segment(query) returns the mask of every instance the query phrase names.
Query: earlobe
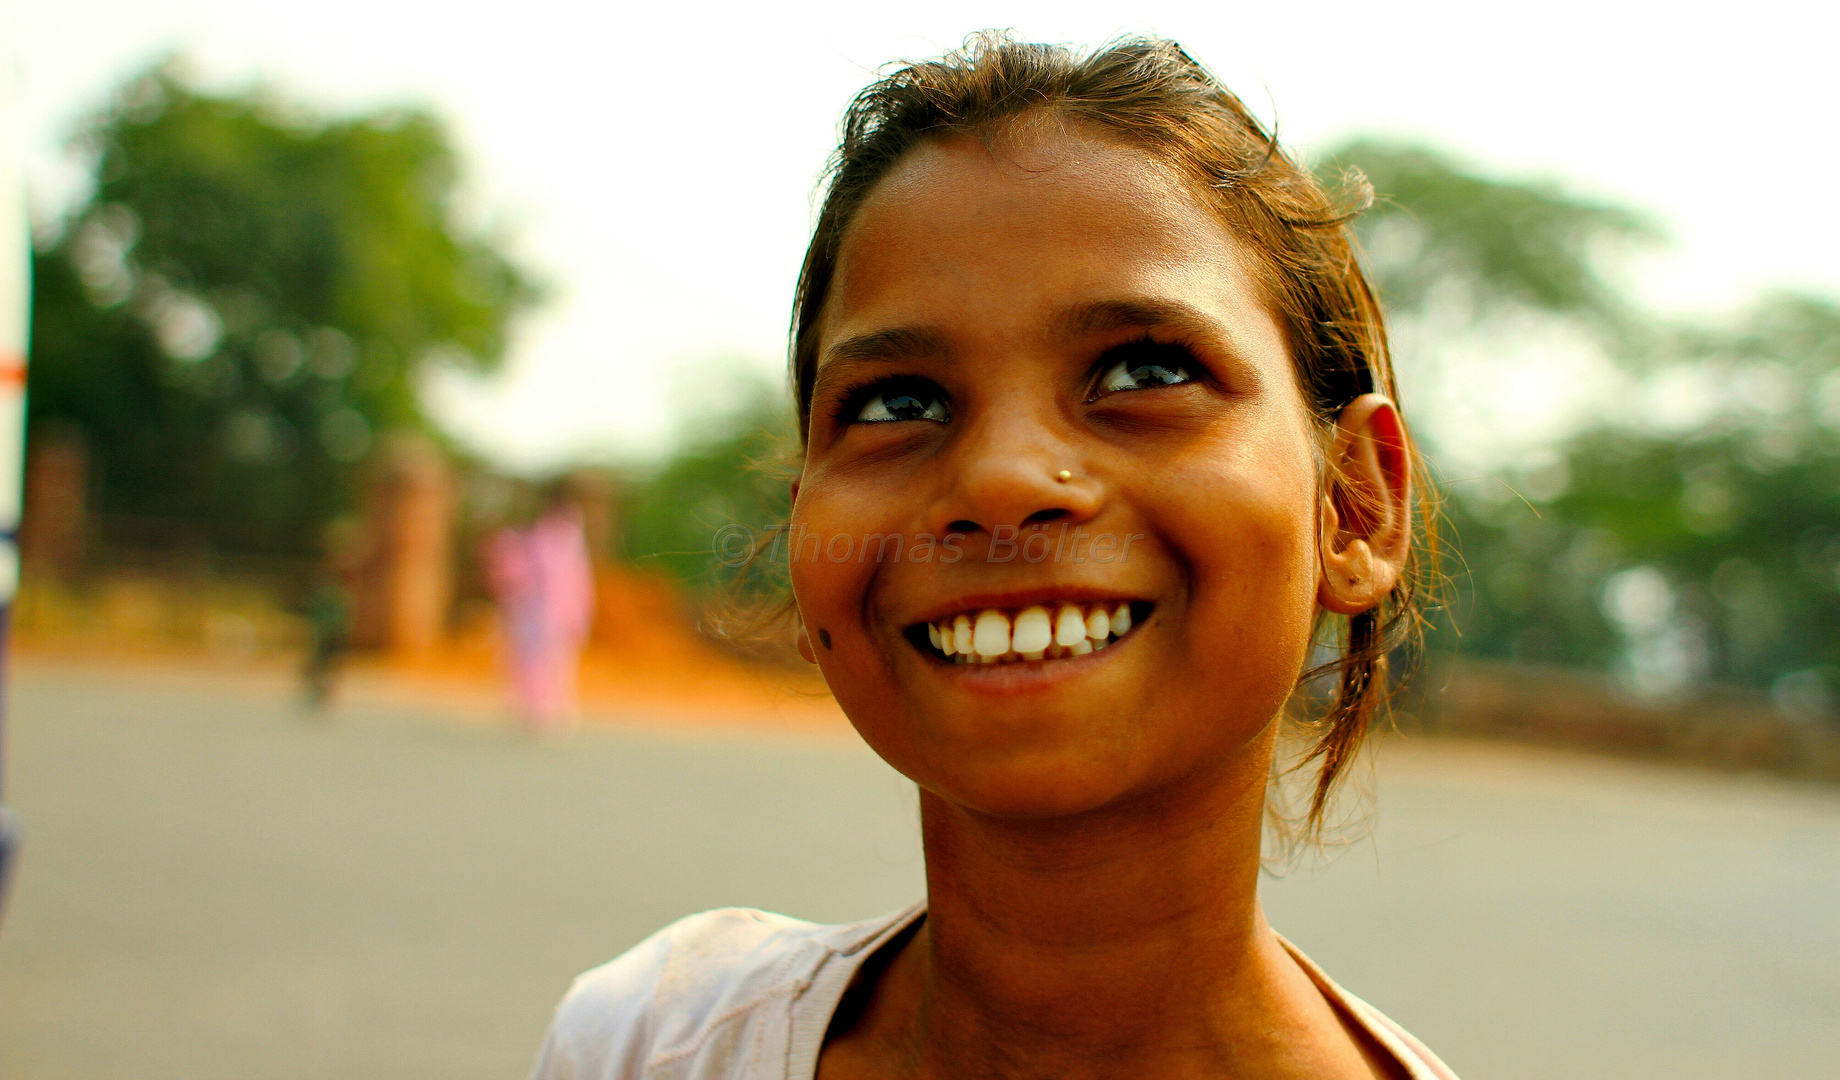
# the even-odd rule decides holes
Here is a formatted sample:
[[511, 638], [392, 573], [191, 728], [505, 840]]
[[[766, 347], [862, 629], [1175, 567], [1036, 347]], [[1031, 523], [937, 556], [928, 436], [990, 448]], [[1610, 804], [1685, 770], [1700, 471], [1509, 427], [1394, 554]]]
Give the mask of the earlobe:
[[1405, 566], [1411, 544], [1411, 449], [1396, 407], [1383, 395], [1367, 394], [1350, 403], [1341, 413], [1329, 454], [1329, 478], [1321, 509], [1319, 604], [1337, 614], [1351, 615], [1374, 608], [1394, 589]]
[[1325, 496], [1322, 509], [1323, 519], [1320, 541], [1320, 571], [1318, 601], [1324, 608], [1336, 614], [1353, 615], [1370, 609], [1379, 604], [1397, 581], [1397, 568], [1385, 565], [1377, 558], [1373, 546], [1363, 537], [1350, 535], [1342, 520], [1335, 497]]

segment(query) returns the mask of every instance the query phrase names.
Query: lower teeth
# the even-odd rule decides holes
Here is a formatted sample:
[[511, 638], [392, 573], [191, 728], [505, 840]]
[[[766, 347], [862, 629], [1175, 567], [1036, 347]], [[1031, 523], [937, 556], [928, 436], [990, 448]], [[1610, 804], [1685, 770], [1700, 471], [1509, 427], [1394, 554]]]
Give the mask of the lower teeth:
[[1103, 641], [1089, 640], [1072, 647], [1052, 646], [1045, 650], [1026, 653], [1010, 652], [996, 656], [958, 653], [948, 656], [941, 654], [942, 658], [957, 664], [1007, 664], [1071, 658], [1084, 655], [1104, 649], [1116, 639]]

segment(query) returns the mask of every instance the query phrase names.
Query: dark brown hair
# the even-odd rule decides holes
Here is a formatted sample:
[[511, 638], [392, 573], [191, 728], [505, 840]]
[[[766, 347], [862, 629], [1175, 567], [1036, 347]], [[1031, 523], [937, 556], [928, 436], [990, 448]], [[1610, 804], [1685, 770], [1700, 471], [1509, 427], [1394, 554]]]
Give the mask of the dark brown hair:
[[[1022, 119], [1043, 115], [1084, 122], [1183, 173], [1258, 258], [1255, 270], [1286, 340], [1320, 433], [1326, 436], [1349, 401], [1372, 390], [1397, 397], [1381, 309], [1359, 263], [1347, 223], [1373, 200], [1371, 188], [1357, 172], [1347, 176], [1339, 200], [1286, 154], [1242, 102], [1172, 40], [1125, 38], [1083, 56], [1065, 47], [1019, 43], [1002, 34], [984, 33], [937, 60], [906, 64], [860, 92], [844, 115], [842, 139], [828, 169], [824, 201], [799, 277], [792, 330], [791, 368], [801, 439], [807, 438], [821, 318], [845, 233], [870, 192], [908, 150], [924, 140], [960, 136], [989, 140]], [[1304, 674], [1303, 685], [1334, 677], [1337, 687], [1316, 717], [1298, 717], [1314, 736], [1297, 767], [1320, 761], [1306, 819], [1310, 833], [1319, 832], [1328, 799], [1388, 697], [1388, 657], [1419, 629], [1419, 570], [1434, 539], [1428, 530], [1392, 593], [1376, 608], [1318, 629], [1337, 631], [1339, 657]], [[1338, 479], [1325, 467], [1326, 484]]]

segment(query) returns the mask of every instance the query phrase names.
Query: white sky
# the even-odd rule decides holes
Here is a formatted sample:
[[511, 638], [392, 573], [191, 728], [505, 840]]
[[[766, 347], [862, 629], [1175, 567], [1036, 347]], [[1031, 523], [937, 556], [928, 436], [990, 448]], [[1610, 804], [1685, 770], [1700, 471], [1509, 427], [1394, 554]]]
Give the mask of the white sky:
[[[550, 306], [528, 322], [503, 375], [478, 385], [448, 379], [436, 388], [437, 412], [465, 441], [512, 468], [538, 469], [574, 456], [655, 453], [724, 361], [778, 374], [793, 279], [812, 212], [813, 185], [844, 104], [888, 59], [935, 54], [977, 28], [1011, 26], [1030, 39], [1092, 44], [1125, 30], [1172, 35], [1217, 72], [1295, 145], [1324, 145], [1358, 129], [1425, 137], [1507, 173], [1556, 176], [1657, 212], [1678, 244], [1635, 269], [1642, 292], [1667, 309], [1718, 314], [1777, 284], [1840, 292], [1840, 227], [1827, 188], [1840, 173], [1832, 44], [1840, 38], [1840, 8], [1775, 0], [1725, 7], [1556, 1], [1532, 7], [1423, 2], [1297, 4], [1016, 2], [714, 4], [330, 0], [287, 5], [253, 0], [0, 0], [0, 46], [19, 60], [31, 196], [41, 217], [81, 194], [81, 175], [61, 149], [64, 133], [117, 81], [164, 50], [182, 49], [217, 86], [260, 76], [329, 109], [423, 102], [447, 117], [471, 166], [474, 191], [515, 234], [517, 251], [556, 289]], [[1521, 378], [1547, 381], [1539, 400], [1565, 399], [1578, 365], [1520, 357]], [[1511, 428], [1550, 429], [1557, 412], [1509, 403], [1491, 408]]]

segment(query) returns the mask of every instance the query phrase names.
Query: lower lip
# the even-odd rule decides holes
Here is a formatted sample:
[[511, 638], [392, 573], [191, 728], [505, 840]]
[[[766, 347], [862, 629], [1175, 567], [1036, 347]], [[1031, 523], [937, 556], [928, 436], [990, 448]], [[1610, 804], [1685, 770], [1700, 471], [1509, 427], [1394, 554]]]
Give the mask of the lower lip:
[[930, 666], [964, 689], [974, 692], [992, 694], [1022, 693], [1050, 688], [1090, 673], [1114, 655], [1117, 650], [1128, 646], [1136, 640], [1140, 627], [1133, 627], [1131, 631], [1102, 649], [1078, 656], [1051, 660], [1004, 663], [973, 663], [933, 662]]

